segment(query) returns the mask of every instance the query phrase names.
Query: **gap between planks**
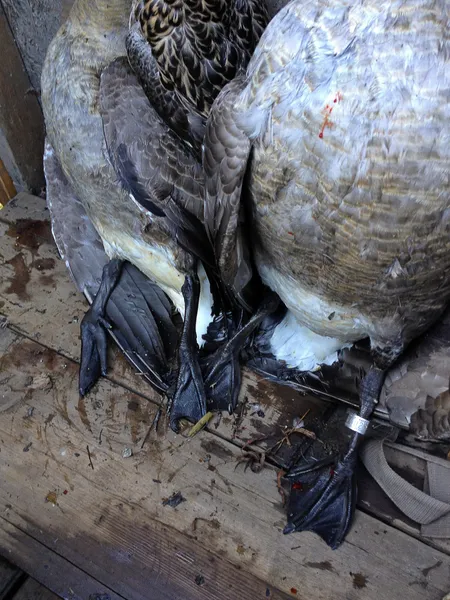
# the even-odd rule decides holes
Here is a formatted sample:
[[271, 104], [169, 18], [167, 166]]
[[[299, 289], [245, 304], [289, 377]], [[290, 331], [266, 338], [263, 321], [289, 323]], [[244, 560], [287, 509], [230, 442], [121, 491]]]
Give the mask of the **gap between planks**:
[[[101, 581], [112, 577], [110, 587], [126, 597], [140, 599], [141, 574], [145, 572], [146, 581], [178, 581], [184, 591], [180, 598], [189, 598], [185, 588], [201, 598], [233, 598], [245, 600], [263, 598], [268, 585], [272, 597], [282, 598], [296, 588], [298, 598], [387, 600], [414, 599], [440, 600], [450, 588], [449, 557], [358, 511], [347, 542], [334, 553], [313, 534], [281, 535], [284, 519], [272, 469], [256, 474], [234, 468], [239, 453], [233, 445], [207, 432], [188, 440], [169, 431], [161, 432], [144, 451], [138, 451], [129, 459], [122, 459], [121, 450], [143, 433], [156, 408], [143, 399], [103, 379], [88, 404], [80, 401], [76, 392], [77, 365], [28, 340], [8, 332], [10, 340], [1, 363], [4, 372], [27, 380], [28, 393], [19, 393], [17, 405], [0, 414], [2, 477], [0, 496], [4, 517]], [[163, 506], [161, 501], [179, 489], [187, 499], [176, 510]], [[249, 577], [230, 596], [228, 586], [236, 581], [235, 569]], [[51, 385], [41, 376], [51, 362]], [[90, 446], [94, 469], [87, 464], [86, 445]], [[205, 577], [205, 586], [195, 586], [197, 574]], [[232, 573], [219, 570], [228, 564]], [[212, 568], [209, 556], [217, 560]], [[251, 591], [258, 582], [258, 593]], [[218, 568], [222, 578], [218, 585]]]
[[[450, 555], [450, 541], [443, 539], [426, 538], [421, 535], [419, 526], [404, 515], [391, 501], [361, 464], [358, 476], [358, 507], [362, 512], [377, 518], [381, 521], [398, 529], [431, 547]], [[406, 447], [395, 444], [394, 445], [387, 443], [387, 453], [390, 465], [403, 467], [403, 461], [407, 461], [410, 473], [404, 471], [399, 474], [407, 478], [412, 473], [420, 476], [423, 469], [417, 468], [413, 460], [414, 452]], [[205, 430], [220, 439], [233, 444], [238, 448], [242, 448], [245, 442], [239, 438], [228, 437], [222, 431], [218, 431], [209, 425]], [[108, 376], [108, 380], [126, 390], [159, 407], [162, 405], [159, 403], [140, 392], [127, 386], [120, 381]], [[49, 351], [54, 352], [63, 358], [77, 364], [73, 359], [40, 343], [39, 345]], [[16, 335], [32, 341], [33, 339], [12, 327], [8, 326], [7, 329]], [[267, 459], [267, 464], [280, 470], [281, 466], [275, 457]], [[262, 452], [266, 445], [257, 445], [253, 447], [259, 447]], [[419, 452], [425, 461], [425, 453]]]
[[[0, 262], [0, 309], [9, 319], [11, 330], [54, 351], [68, 361], [77, 361], [79, 354], [79, 323], [87, 305], [81, 294], [77, 293], [64, 264], [59, 258], [51, 234], [45, 200], [26, 194], [19, 194], [1, 213], [0, 226], [7, 235], [0, 236], [0, 253], [3, 257]], [[224, 416], [217, 428], [211, 426], [207, 429], [219, 439], [226, 440], [238, 447], [261, 434], [291, 426], [293, 417], [325, 404], [317, 398], [301, 394], [289, 388], [271, 383], [245, 370], [240, 397], [240, 404], [246, 398], [261, 405], [265, 413], [264, 420], [246, 413], [243, 417], [240, 426], [236, 427], [237, 417]], [[448, 541], [423, 540], [417, 527], [411, 525], [383, 496], [382, 492], [366, 477], [361, 488], [359, 506], [369, 513], [436, 548], [448, 552]], [[142, 382], [119, 352], [111, 352], [108, 380], [156, 405], [161, 404], [161, 397], [147, 385], [143, 386]], [[39, 236], [30, 231], [14, 239], [14, 222], [30, 218], [37, 226]], [[23, 276], [30, 279], [24, 286], [21, 280]], [[263, 441], [260, 445], [262, 452], [266, 446]], [[369, 501], [376, 496], [377, 502]]]

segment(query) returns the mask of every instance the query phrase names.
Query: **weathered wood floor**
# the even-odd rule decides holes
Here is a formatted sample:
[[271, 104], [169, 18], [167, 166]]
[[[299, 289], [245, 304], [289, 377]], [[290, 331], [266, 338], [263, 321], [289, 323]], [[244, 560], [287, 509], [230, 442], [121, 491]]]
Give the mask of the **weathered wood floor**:
[[[59, 596], [73, 600], [91, 598], [142, 600], [232, 599], [237, 600], [298, 598], [332, 600], [441, 600], [450, 590], [450, 551], [447, 542], [421, 539], [417, 529], [397, 512], [374, 484], [363, 480], [360, 504], [351, 532], [340, 550], [333, 552], [312, 533], [283, 536], [284, 512], [276, 484], [276, 468], [269, 466], [257, 474], [236, 465], [244, 442], [256, 433], [291, 423], [293, 418], [321, 401], [264, 382], [252, 374], [246, 374], [241, 397], [262, 406], [264, 418], [245, 410], [240, 419], [225, 417], [194, 438], [175, 435], [164, 426], [140, 448], [161, 399], [138, 378], [122, 358], [116, 355], [108, 379], [103, 379], [86, 400], [80, 399], [77, 392], [79, 324], [86, 307], [83, 297], [77, 293], [54, 247], [44, 201], [22, 194], [0, 213], [0, 313], [6, 320], [0, 331], [0, 553]], [[405, 467], [420, 470], [420, 460], [396, 446], [391, 451]], [[179, 490], [185, 499], [176, 509], [163, 505], [163, 500]], [[123, 458], [124, 449], [132, 449], [132, 457]]]
[[17, 567], [8, 562], [4, 558], [0, 557], [0, 600], [57, 600], [57, 596], [33, 579], [29, 577]]

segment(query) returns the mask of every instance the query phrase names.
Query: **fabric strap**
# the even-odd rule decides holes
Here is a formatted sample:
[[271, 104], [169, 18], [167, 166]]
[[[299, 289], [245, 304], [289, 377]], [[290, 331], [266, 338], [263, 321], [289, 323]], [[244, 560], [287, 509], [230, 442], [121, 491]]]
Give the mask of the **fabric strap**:
[[417, 489], [396, 473], [389, 465], [386, 459], [383, 446], [383, 440], [370, 439], [361, 447], [360, 454], [363, 464], [382, 489], [400, 510], [411, 519], [421, 525], [421, 534], [427, 537], [444, 538], [450, 538], [450, 466], [443, 461], [426, 461], [426, 473], [424, 491]]

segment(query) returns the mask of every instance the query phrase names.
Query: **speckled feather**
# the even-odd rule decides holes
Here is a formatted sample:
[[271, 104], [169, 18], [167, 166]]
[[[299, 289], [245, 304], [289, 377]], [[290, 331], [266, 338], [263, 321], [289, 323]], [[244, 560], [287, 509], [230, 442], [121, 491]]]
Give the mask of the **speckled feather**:
[[[317, 333], [351, 341], [370, 335], [373, 348], [389, 363], [415, 335], [426, 329], [442, 312], [450, 297], [450, 111], [449, 24], [448, 3], [438, 0], [388, 1], [293, 0], [270, 22], [247, 69], [247, 78], [239, 90], [226, 88], [218, 99], [206, 133], [206, 172], [212, 183], [208, 187], [207, 226], [216, 240], [221, 265], [232, 244], [244, 168], [241, 150], [247, 138], [247, 147], [252, 149], [252, 160], [248, 163], [250, 203], [253, 214], [252, 232], [256, 263], [265, 283], [274, 288], [298, 319]], [[295, 290], [309, 298], [302, 306]], [[241, 282], [225, 269], [227, 281]]]
[[190, 111], [194, 108], [200, 115], [206, 116], [215, 98], [224, 85], [233, 79], [240, 69], [246, 66], [268, 21], [268, 14], [263, 0], [149, 0], [143, 2], [139, 17], [143, 32], [151, 47], [159, 68], [163, 85], [168, 89], [175, 89]]
[[192, 110], [188, 110], [180, 101], [176, 90], [168, 89], [163, 85], [158, 65], [154, 57], [150, 46], [144, 37], [139, 23], [134, 23], [130, 30], [126, 40], [127, 53], [130, 64], [152, 106], [178, 136], [190, 145], [200, 161], [201, 159], [201, 147], [204, 137], [205, 119]]

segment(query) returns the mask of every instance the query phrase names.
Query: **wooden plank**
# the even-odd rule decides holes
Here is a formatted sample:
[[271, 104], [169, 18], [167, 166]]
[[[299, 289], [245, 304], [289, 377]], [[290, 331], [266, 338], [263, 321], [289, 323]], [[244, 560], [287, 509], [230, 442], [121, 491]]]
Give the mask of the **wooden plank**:
[[[43, 199], [27, 194], [19, 194], [0, 214], [0, 313], [14, 329], [45, 345], [53, 348], [69, 358], [78, 359], [80, 351], [80, 322], [88, 306], [86, 300], [77, 290], [67, 271], [65, 264], [61, 261], [52, 236], [48, 212]], [[148, 386], [142, 386], [142, 382], [119, 352], [115, 352], [111, 343], [111, 379], [119, 380], [125, 385], [136, 390], [144, 388], [147, 398], [160, 400], [159, 396]]]
[[2, 160], [0, 158], [0, 210], [4, 208], [4, 207], [17, 193], [16, 189], [12, 180]]
[[21, 583], [26, 579], [26, 574], [16, 566], [12, 564], [4, 558], [0, 556], [0, 600], [9, 600], [16, 589], [20, 587]]
[[0, 54], [2, 58], [0, 62], [0, 154], [17, 188], [22, 188], [38, 191], [45, 185], [43, 171], [42, 160], [44, 140], [44, 124], [42, 112], [37, 97], [29, 92], [31, 85], [19, 52], [17, 48], [4, 11], [0, 4]]
[[[77, 292], [64, 264], [59, 257], [51, 235], [48, 213], [43, 200], [26, 194], [20, 194], [0, 214], [0, 314], [7, 318], [10, 327], [74, 360], [78, 360], [80, 351], [79, 324], [88, 305], [82, 295]], [[246, 441], [264, 434], [272, 437], [261, 447], [267, 446], [273, 436], [279, 437], [284, 426], [292, 426], [292, 419], [310, 410], [312, 415], [323, 410], [324, 403], [317, 399], [266, 381], [252, 372], [245, 371], [240, 396], [241, 403], [247, 398], [242, 415], [232, 417], [224, 416], [220, 423], [211, 427], [215, 432], [242, 445]], [[111, 367], [108, 377], [155, 402], [160, 402], [162, 398], [140, 379], [119, 352], [115, 351], [112, 343], [109, 363]], [[254, 406], [259, 403], [259, 415]]]
[[58, 600], [59, 596], [57, 596], [52, 592], [40, 584], [35, 580], [29, 577], [14, 596], [11, 600]]
[[68, 561], [1, 517], [0, 518], [0, 548], [15, 562], [23, 569], [32, 575], [35, 579], [28, 578], [11, 600], [52, 600], [58, 597], [74, 600], [87, 600], [96, 595], [109, 594], [108, 600], [124, 600], [108, 587], [93, 578]]
[[[0, 237], [0, 278], [0, 312], [9, 320], [10, 326], [68, 358], [78, 360], [80, 348], [79, 335], [79, 324], [87, 305], [81, 294], [77, 293], [64, 265], [59, 259], [52, 240], [49, 226], [45, 226], [48, 220], [48, 212], [42, 199], [23, 194], [9, 204], [2, 213], [3, 225], [6, 235]], [[326, 404], [314, 397], [301, 394], [292, 389], [269, 382], [248, 371], [244, 371], [240, 400], [241, 404], [237, 414], [233, 416], [224, 415], [221, 420], [210, 425], [208, 431], [241, 446], [250, 439], [267, 436], [265, 440], [257, 444], [263, 452], [280, 438], [283, 430], [290, 428], [295, 417], [300, 417], [310, 410], [309, 418], [320, 417]], [[418, 529], [412, 526], [382, 493], [367, 474], [362, 473], [360, 506], [410, 534], [419, 535]], [[109, 378], [150, 401], [158, 403], [162, 400], [149, 386], [145, 385], [119, 353], [111, 350]], [[23, 287], [23, 275], [17, 269], [18, 256], [22, 256], [29, 282]], [[89, 421], [98, 419], [98, 415], [89, 413], [91, 407], [95, 405], [95, 395], [90, 395], [86, 402]], [[146, 433], [145, 428], [134, 432], [134, 444], [138, 447]], [[52, 265], [52, 269], [43, 272], [35, 268], [35, 263]], [[77, 385], [77, 370], [74, 366], [71, 382], [75, 393]], [[431, 542], [435, 547], [447, 550], [446, 542]], [[17, 224], [27, 224], [18, 236]]]
[[[157, 406], [104, 379], [88, 402], [80, 401], [75, 390], [76, 364], [20, 336], [10, 345], [0, 364], [0, 369], [11, 377], [22, 375], [22, 399], [13, 407], [0, 414], [1, 459], [0, 514], [12, 524], [126, 598], [144, 598], [143, 583], [163, 593], [172, 580], [179, 591], [169, 598], [264, 598], [268, 586], [271, 597], [286, 598], [294, 588], [299, 598], [368, 599], [441, 599], [450, 587], [450, 557], [360, 512], [345, 544], [334, 553], [312, 533], [284, 536], [280, 532], [285, 520], [272, 468], [258, 474], [234, 468], [240, 451], [233, 445], [207, 432], [189, 439], [163, 429], [142, 451], [139, 443]], [[163, 500], [179, 490], [187, 500], [174, 509], [162, 504]], [[122, 458], [123, 448], [132, 447], [134, 456]], [[206, 580], [200, 587], [195, 581], [200, 576]], [[86, 454], [89, 444], [92, 467]], [[25, 546], [16, 551], [26, 552]]]

